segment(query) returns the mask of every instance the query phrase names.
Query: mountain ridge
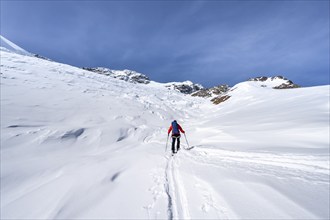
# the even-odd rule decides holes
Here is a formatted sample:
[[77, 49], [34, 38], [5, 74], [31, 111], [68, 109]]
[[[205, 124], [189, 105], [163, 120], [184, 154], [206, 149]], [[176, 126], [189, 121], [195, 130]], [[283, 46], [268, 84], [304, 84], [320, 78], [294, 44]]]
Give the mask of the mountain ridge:
[[[189, 81], [177, 82], [172, 82], [162, 83], [166, 88], [178, 91], [184, 94], [191, 95], [195, 97], [211, 98], [211, 102], [215, 103], [214, 100], [223, 99], [221, 96], [228, 92], [231, 87], [226, 84], [220, 84], [217, 86], [206, 88], [200, 84], [192, 82], [188, 80]], [[82, 67], [82, 69], [114, 78], [132, 83], [149, 84], [151, 80], [147, 75], [133, 70], [123, 69], [125, 70], [115, 70], [105, 67]], [[260, 77], [249, 78], [247, 81], [263, 82], [262, 83], [261, 87], [269, 87], [268, 83], [277, 79], [281, 79], [284, 81], [280, 84], [272, 85], [272, 88], [277, 89], [282, 89], [297, 88], [302, 87], [282, 76], [262, 76]], [[52, 61], [52, 60], [48, 58], [38, 54], [34, 54], [29, 52], [18, 46], [14, 43], [0, 35], [1, 37], [1, 45], [2, 50], [6, 50], [23, 55], [32, 56], [45, 60]]]

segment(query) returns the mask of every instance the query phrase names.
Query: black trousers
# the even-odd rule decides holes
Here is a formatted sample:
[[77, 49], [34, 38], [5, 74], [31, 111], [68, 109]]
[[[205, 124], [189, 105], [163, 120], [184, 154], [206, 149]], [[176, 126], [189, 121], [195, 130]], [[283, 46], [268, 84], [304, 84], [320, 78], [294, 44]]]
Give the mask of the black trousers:
[[[178, 136], [172, 135], [172, 152], [175, 153], [180, 149], [180, 135]], [[175, 142], [177, 142], [177, 147], [175, 150]]]

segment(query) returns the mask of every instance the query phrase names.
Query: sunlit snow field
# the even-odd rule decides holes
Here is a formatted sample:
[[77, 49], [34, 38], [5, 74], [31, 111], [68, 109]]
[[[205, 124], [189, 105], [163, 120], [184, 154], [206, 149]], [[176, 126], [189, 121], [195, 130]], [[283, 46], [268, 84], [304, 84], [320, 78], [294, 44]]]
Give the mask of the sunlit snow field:
[[[322, 86], [296, 89], [276, 90], [271, 88], [281, 81], [245, 82], [235, 85], [229, 93], [230, 99], [216, 106], [207, 99], [192, 97], [167, 88], [162, 83], [134, 84], [90, 72], [71, 66], [1, 50], [1, 219], [208, 219], [329, 219], [329, 86]], [[192, 149], [179, 151], [175, 156], [171, 156], [170, 146], [165, 153], [168, 126], [175, 118], [186, 132], [187, 139]], [[183, 136], [181, 140], [183, 147], [189, 148]]]

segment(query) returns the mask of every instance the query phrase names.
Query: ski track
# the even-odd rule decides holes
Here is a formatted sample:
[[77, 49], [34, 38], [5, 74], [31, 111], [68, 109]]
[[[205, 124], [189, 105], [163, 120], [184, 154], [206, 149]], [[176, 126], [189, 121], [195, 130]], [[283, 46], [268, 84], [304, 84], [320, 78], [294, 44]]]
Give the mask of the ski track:
[[165, 172], [165, 180], [166, 178], [165, 186], [165, 190], [168, 197], [168, 219], [191, 219], [186, 196], [186, 192], [181, 176], [179, 169], [180, 167], [180, 159], [173, 156], [167, 160]]
[[[220, 202], [219, 199], [219, 195], [210, 185], [199, 178], [195, 175], [194, 171], [190, 169], [186, 170], [187, 173], [183, 176], [182, 173], [184, 169], [181, 165], [181, 163], [187, 161], [186, 159], [191, 156], [189, 152], [183, 148], [178, 153], [173, 156], [165, 156], [166, 160], [164, 184], [165, 192], [167, 196], [167, 216], [169, 220], [176, 219], [194, 219], [198, 218], [219, 219], [229, 219], [233, 217], [233, 215], [228, 214], [231, 213], [230, 208], [226, 205], [224, 201]], [[187, 192], [192, 192], [190, 187], [193, 187], [193, 194], [199, 197], [198, 204], [188, 203], [191, 198], [193, 202], [197, 202]], [[200, 206], [198, 210], [191, 210], [188, 208], [196, 205]]]
[[166, 182], [164, 184], [166, 194], [168, 198], [168, 205], [167, 209], [168, 219], [171, 220], [173, 219], [173, 207], [172, 196], [170, 190], [170, 184], [171, 186], [170, 179], [170, 162], [171, 158], [170, 157], [167, 161], [165, 172], [165, 180]]
[[[187, 192], [189, 191], [186, 186], [186, 184], [190, 185], [194, 187], [194, 194], [200, 196], [200, 209], [198, 210], [199, 216], [204, 216], [208, 218], [225, 219], [230, 219], [226, 205], [220, 203], [215, 197], [216, 195], [219, 196], [208, 184], [196, 177], [192, 170], [188, 170], [189, 178], [183, 178], [180, 170], [182, 169], [181, 164], [181, 159], [187, 159], [187, 154], [185, 150], [181, 150], [176, 155], [164, 158], [167, 158], [165, 170], [164, 186], [167, 197], [168, 202], [167, 211], [167, 215], [169, 220], [176, 219], [196, 219], [195, 213], [193, 213], [188, 209], [193, 205], [188, 203], [188, 196]], [[191, 181], [189, 182], [183, 180], [187, 180]], [[197, 210], [192, 210], [195, 212]]]

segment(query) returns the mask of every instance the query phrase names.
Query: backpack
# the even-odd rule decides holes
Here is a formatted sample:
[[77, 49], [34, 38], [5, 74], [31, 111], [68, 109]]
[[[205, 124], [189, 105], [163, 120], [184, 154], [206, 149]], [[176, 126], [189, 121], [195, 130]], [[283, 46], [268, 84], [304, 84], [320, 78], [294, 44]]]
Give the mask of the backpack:
[[180, 134], [179, 130], [179, 126], [177, 122], [175, 121], [173, 121], [172, 124], [172, 134]]

